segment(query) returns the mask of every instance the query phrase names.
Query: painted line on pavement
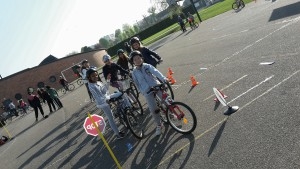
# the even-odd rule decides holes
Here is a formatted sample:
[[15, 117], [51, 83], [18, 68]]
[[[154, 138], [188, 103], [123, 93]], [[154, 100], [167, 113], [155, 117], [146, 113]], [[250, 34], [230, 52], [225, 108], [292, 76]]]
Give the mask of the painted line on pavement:
[[[231, 83], [225, 87], [219, 90], [221, 90], [222, 91], [228, 88], [233, 85], [247, 76], [249, 75], [245, 75], [235, 81]], [[213, 94], [211, 95], [205, 99], [204, 98], [203, 102], [213, 97], [214, 96], [216, 95]]]
[[[188, 143], [184, 145], [178, 149], [173, 153], [161, 161], [157, 166], [157, 167], [163, 164], [164, 163], [169, 159], [175, 155], [180, 151], [181, 151], [192, 143], [204, 136], [207, 133], [211, 131], [218, 126], [224, 122], [230, 117], [228, 116], [222, 120], [217, 123], [213, 126], [197, 136], [196, 138], [189, 143]], [[261, 97], [265, 95], [271, 91], [275, 88], [279, 86], [283, 83], [285, 82], [295, 75], [300, 72], [300, 70], [298, 70], [277, 84], [270, 88], [265, 92], [260, 95], [251, 101], [247, 103], [238, 110], [238, 112], [240, 111], [251, 104], [252, 103]], [[264, 81], [268, 80], [266, 79], [269, 79], [267, 77]], [[269, 78], [272, 77], [274, 76], [270, 76]], [[238, 97], [236, 99], [240, 97], [238, 95]]]

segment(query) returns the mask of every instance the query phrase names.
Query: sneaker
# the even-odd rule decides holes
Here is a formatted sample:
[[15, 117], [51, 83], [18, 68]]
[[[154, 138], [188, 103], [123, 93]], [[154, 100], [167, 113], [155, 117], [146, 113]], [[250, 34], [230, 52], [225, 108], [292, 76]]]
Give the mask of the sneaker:
[[156, 133], [155, 131], [156, 136], [159, 136], [161, 133], [162, 126], [161, 125], [156, 127]]
[[119, 132], [119, 135], [117, 135], [117, 139], [123, 139], [126, 135], [127, 134], [123, 132]]

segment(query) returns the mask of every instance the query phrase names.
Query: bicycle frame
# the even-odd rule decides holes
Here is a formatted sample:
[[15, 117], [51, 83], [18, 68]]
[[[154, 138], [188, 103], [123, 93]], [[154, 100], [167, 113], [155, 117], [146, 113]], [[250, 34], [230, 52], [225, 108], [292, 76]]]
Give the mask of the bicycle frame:
[[[164, 110], [164, 112], [167, 116], [167, 109], [161, 108], [163, 106], [161, 105], [165, 105], [175, 116], [176, 114], [176, 118], [179, 120], [184, 117], [184, 113], [180, 110], [178, 106], [173, 106], [172, 104], [174, 101], [171, 97], [165, 90], [161, 89], [154, 91], [154, 94], [157, 100], [158, 104], [158, 105], [161, 109], [162, 110]], [[162, 100], [158, 95], [157, 97], [157, 92], [160, 91], [162, 92]], [[177, 109], [178, 111], [176, 111]], [[177, 112], [179, 111], [179, 113]]]

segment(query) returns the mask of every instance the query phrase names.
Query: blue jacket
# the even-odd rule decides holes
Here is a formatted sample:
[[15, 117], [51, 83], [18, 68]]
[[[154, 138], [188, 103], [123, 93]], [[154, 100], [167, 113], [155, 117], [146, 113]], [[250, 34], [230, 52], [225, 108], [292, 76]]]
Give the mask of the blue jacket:
[[144, 64], [140, 67], [139, 68], [135, 67], [132, 72], [132, 76], [133, 80], [136, 85], [138, 89], [143, 95], [147, 95], [147, 93], [150, 89], [152, 87], [160, 83], [159, 82], [157, 79], [157, 78], [164, 82], [166, 78], [164, 75], [159, 72], [156, 68], [149, 64], [145, 63], [142, 63]]

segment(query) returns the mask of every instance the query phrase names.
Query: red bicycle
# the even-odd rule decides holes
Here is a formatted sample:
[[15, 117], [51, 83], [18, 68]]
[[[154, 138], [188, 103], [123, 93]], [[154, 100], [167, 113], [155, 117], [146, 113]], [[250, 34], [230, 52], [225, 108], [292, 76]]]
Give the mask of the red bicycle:
[[[189, 106], [184, 103], [180, 102], [177, 102], [172, 99], [167, 92], [167, 88], [165, 83], [162, 83], [152, 87], [148, 93], [148, 94], [152, 92], [154, 93], [154, 97], [156, 98], [156, 102], [161, 111], [160, 110], [161, 119], [166, 123], [170, 124], [171, 127], [178, 132], [184, 134], [188, 134], [194, 131], [197, 125], [197, 119], [194, 112], [193, 111]], [[162, 95], [161, 99], [158, 95], [158, 92], [159, 93], [163, 94]]]

